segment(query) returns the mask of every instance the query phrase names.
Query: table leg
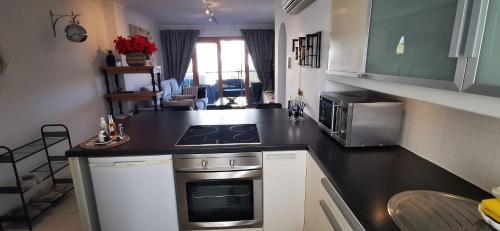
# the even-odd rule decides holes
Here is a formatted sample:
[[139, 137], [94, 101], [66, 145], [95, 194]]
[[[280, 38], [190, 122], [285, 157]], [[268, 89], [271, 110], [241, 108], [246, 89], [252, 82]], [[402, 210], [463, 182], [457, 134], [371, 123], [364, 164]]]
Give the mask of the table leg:
[[158, 111], [157, 103], [158, 105], [157, 101], [157, 97], [156, 96], [154, 97], [153, 98], [154, 107], [155, 111]]
[[107, 102], [108, 100], [110, 114], [113, 115], [114, 113], [113, 104], [112, 100], [108, 98]]
[[116, 89], [117, 92], [121, 92], [121, 89], [119, 83], [119, 78], [118, 74], [116, 74], [114, 75], [115, 79], [115, 83], [116, 87], [117, 91]]
[[122, 101], [120, 101], [118, 102], [119, 106], [119, 110], [120, 114], [123, 114], [123, 108]]

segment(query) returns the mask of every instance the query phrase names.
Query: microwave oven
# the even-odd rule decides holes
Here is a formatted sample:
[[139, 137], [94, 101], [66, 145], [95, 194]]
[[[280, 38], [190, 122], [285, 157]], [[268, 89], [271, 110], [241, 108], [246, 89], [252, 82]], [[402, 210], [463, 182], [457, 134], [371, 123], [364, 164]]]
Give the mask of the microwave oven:
[[331, 136], [345, 147], [391, 146], [399, 143], [403, 113], [403, 103], [396, 100], [390, 99], [379, 93], [368, 91], [347, 91], [345, 92], [323, 92], [320, 96], [319, 117], [318, 124], [320, 128], [324, 130]]

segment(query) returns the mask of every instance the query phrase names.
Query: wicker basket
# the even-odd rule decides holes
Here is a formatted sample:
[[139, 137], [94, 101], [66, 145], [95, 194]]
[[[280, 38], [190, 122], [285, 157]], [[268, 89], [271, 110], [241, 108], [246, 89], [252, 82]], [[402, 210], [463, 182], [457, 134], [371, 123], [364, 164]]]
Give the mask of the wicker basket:
[[129, 66], [145, 66], [146, 62], [146, 58], [144, 53], [136, 52], [132, 53], [130, 53], [126, 54], [126, 61]]

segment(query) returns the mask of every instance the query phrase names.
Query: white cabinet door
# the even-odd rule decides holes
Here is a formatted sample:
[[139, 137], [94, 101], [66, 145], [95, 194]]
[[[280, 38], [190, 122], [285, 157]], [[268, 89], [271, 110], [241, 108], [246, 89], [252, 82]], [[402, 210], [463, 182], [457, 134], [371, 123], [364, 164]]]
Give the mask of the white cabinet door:
[[306, 188], [305, 211], [304, 231], [324, 230], [326, 231], [334, 229], [330, 228], [326, 228], [329, 227], [326, 216], [321, 211], [319, 202], [321, 199], [320, 195], [321, 183], [321, 178], [324, 176], [321, 170], [316, 164], [310, 155], [307, 155], [307, 165]]
[[[307, 155], [307, 166], [306, 189], [305, 214], [305, 218], [304, 231], [311, 231], [320, 230], [324, 231], [335, 230], [349, 231], [353, 229], [350, 224], [344, 216], [332, 197], [329, 191], [334, 190], [330, 183], [328, 181], [325, 175], [315, 161], [310, 155]], [[336, 195], [337, 199], [341, 196]]]
[[135, 231], [139, 230], [158, 231], [169, 230], [173, 231], [178, 230], [177, 207], [176, 202], [173, 164], [171, 155], [166, 155], [162, 156], [121, 157], [113, 158], [93, 158], [89, 159], [89, 163], [100, 225], [101, 231]]
[[306, 169], [306, 163], [307, 151], [284, 151], [282, 152], [264, 152], [263, 165], [263, 197], [264, 204], [263, 208], [264, 220], [264, 230], [271, 231], [296, 231], [303, 230], [304, 218], [305, 187]]
[[370, 10], [370, 0], [332, 0], [332, 7], [331, 30], [328, 71], [332, 71], [354, 73], [363, 73], [365, 66], [364, 62], [367, 42], [368, 38], [369, 16]]

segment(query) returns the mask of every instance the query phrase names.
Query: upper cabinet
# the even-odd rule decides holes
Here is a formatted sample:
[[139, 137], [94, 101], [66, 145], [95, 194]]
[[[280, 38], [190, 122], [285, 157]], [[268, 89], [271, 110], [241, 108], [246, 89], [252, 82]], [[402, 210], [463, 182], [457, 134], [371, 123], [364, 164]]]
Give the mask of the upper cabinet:
[[364, 58], [366, 51], [366, 47], [369, 23], [370, 5], [370, 0], [334, 0], [332, 4], [331, 33], [328, 70], [332, 72], [344, 72], [344, 74], [348, 74], [352, 73], [355, 75], [364, 72]]
[[460, 80], [455, 85], [455, 79], [463, 75], [463, 68], [458, 65], [460, 54], [451, 54], [455, 17], [461, 17], [457, 13], [458, 0], [373, 0], [366, 64], [366, 77], [370, 78], [393, 81], [410, 81], [416, 84], [439, 87], [449, 89], [460, 89]]
[[[478, 94], [500, 96], [500, 16], [500, 4], [498, 0], [366, 0], [347, 1], [343, 0], [333, 0], [329, 72], [351, 72], [345, 76], [354, 76], [372, 79], [410, 84], [450, 90], [470, 92]], [[342, 13], [353, 8], [357, 11], [346, 16]], [[362, 13], [365, 9], [369, 9], [367, 13]], [[356, 9], [355, 4], [361, 4]]]
[[484, 0], [476, 3], [476, 8], [481, 9], [478, 13], [482, 14], [481, 20], [484, 18], [484, 21], [478, 21], [479, 27], [484, 25], [484, 33], [479, 29], [477, 39], [481, 41], [482, 36], [482, 44], [475, 49], [480, 52], [477, 57], [468, 60], [466, 75], [463, 88], [465, 92], [494, 96], [500, 97], [500, 0]]

